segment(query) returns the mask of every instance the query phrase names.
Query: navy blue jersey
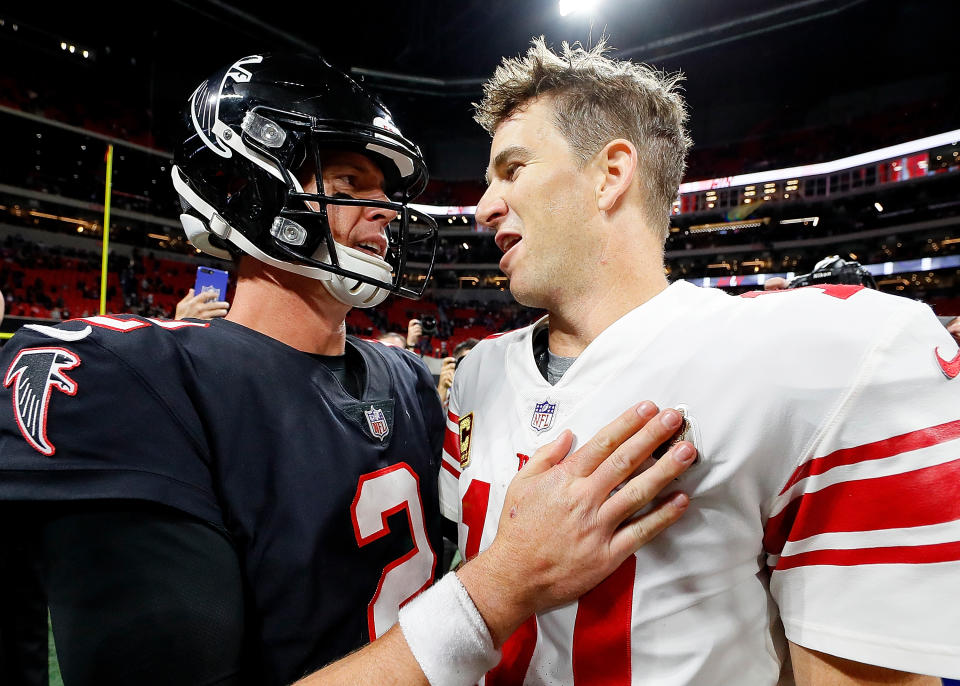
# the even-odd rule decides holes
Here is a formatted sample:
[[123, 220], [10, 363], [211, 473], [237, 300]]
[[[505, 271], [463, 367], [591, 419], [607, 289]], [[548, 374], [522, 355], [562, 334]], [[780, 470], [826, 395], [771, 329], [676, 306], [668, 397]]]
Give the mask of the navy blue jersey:
[[221, 527], [235, 545], [251, 598], [250, 626], [257, 634], [269, 682], [289, 682], [380, 635], [396, 621], [398, 606], [434, 580], [440, 546], [437, 482], [444, 419], [431, 376], [417, 357], [403, 350], [347, 338], [347, 358], [360, 373], [359, 400], [348, 393], [324, 363], [278, 341], [228, 321], [166, 321], [120, 316], [76, 319], [54, 327], [26, 327], [10, 340], [0, 356], [0, 500], [33, 501], [132, 499], [162, 503]]

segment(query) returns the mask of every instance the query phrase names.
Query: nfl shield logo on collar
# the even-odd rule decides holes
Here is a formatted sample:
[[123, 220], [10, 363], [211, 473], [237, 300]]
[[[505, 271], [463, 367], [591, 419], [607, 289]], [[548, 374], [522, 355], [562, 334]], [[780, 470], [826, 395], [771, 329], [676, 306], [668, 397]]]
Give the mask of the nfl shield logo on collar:
[[370, 431], [373, 436], [381, 441], [386, 437], [389, 432], [389, 427], [388, 422], [382, 409], [374, 407], [372, 404], [369, 410], [364, 410], [364, 414]]
[[536, 404], [534, 410], [530, 425], [536, 432], [542, 432], [551, 428], [553, 421], [556, 407], [556, 403], [551, 404], [547, 401]]

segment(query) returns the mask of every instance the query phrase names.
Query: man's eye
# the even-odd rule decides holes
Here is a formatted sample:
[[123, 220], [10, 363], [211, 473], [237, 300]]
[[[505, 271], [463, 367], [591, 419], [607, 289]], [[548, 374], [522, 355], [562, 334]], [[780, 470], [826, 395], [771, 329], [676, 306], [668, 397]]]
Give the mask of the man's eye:
[[506, 167], [505, 174], [507, 179], [513, 179], [515, 176], [521, 165], [513, 163]]

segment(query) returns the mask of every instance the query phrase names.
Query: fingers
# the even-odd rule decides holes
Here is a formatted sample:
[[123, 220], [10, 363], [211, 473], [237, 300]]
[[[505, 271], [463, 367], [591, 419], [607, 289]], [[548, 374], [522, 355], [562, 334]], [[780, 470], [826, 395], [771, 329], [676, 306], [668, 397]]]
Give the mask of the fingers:
[[622, 561], [651, 540], [662, 531], [678, 520], [686, 510], [689, 504], [689, 497], [682, 493], [676, 493], [662, 501], [650, 511], [623, 526], [615, 532], [611, 540], [609, 548], [611, 557]]
[[[574, 475], [584, 477], [589, 476], [626, 441], [644, 427], [657, 412], [657, 408], [651, 401], [645, 401], [630, 408], [598, 432], [572, 455], [568, 467]], [[627, 477], [633, 471], [632, 467], [617, 481], [613, 483], [608, 491]]]
[[198, 305], [196, 318], [208, 319], [226, 316], [229, 308], [229, 303], [224, 301], [211, 301]]
[[532, 475], [545, 472], [563, 460], [569, 452], [573, 441], [573, 433], [569, 430], [564, 430], [557, 438], [541, 447], [534, 453], [520, 472], [525, 475]]
[[654, 501], [660, 492], [668, 486], [695, 461], [696, 451], [693, 445], [685, 440], [674, 446], [651, 467], [627, 481], [617, 492], [612, 494], [600, 507], [599, 513], [600, 519], [615, 527]]
[[596, 487], [600, 492], [608, 493], [626, 481], [653, 453], [660, 445], [672, 437], [682, 425], [683, 419], [679, 412], [668, 407], [645, 423], [640, 430], [629, 436], [605, 459], [597, 466], [591, 479], [597, 483]]
[[228, 312], [229, 306], [227, 303], [214, 303], [217, 307], [205, 308], [201, 316], [203, 318], [221, 318], [226, 316]]

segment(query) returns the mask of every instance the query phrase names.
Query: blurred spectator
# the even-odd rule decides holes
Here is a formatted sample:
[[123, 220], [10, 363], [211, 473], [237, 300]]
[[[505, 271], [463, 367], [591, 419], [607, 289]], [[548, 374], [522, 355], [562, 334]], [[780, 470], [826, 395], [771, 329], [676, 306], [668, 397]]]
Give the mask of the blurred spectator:
[[444, 359], [439, 378], [437, 390], [443, 404], [446, 407], [448, 399], [448, 394], [449, 390], [452, 386], [456, 369], [460, 362], [479, 342], [476, 338], [468, 338], [457, 345], [454, 349], [452, 357], [448, 357]]
[[401, 348], [406, 347], [407, 340], [402, 333], [396, 332], [389, 332], [382, 335], [377, 339], [379, 342], [389, 346]]
[[175, 319], [193, 318], [198, 319], [210, 319], [226, 316], [229, 308], [229, 302], [215, 300], [216, 293], [209, 291], [194, 295], [194, 289], [190, 288], [187, 293], [178, 303], [176, 307]]
[[419, 352], [419, 344], [423, 334], [422, 324], [419, 319], [411, 319], [408, 323], [407, 334], [405, 342], [406, 349], [416, 352]]
[[764, 290], [767, 291], [783, 290], [787, 288], [788, 284], [787, 280], [781, 277], [772, 277], [764, 281]]
[[946, 328], [953, 336], [957, 341], [960, 345], [960, 315], [947, 323]]

